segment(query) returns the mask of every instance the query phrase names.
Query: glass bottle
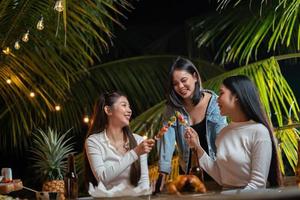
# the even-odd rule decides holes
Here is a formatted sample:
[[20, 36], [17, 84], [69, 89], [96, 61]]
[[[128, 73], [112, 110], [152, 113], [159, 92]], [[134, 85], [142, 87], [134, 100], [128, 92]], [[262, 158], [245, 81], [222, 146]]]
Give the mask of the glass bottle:
[[203, 169], [200, 166], [198, 157], [196, 149], [192, 148], [191, 151], [191, 165], [189, 173], [190, 175], [194, 175], [198, 177], [201, 181], [204, 181], [203, 173]]
[[299, 188], [300, 186], [300, 139], [298, 139], [298, 151], [297, 149], [298, 161], [296, 167], [296, 172], [295, 170], [296, 176], [296, 183]]
[[64, 178], [65, 190], [65, 198], [68, 199], [77, 199], [78, 195], [78, 177], [76, 173], [75, 162], [74, 156], [73, 154], [69, 154], [68, 159], [68, 169], [67, 173], [66, 173]]

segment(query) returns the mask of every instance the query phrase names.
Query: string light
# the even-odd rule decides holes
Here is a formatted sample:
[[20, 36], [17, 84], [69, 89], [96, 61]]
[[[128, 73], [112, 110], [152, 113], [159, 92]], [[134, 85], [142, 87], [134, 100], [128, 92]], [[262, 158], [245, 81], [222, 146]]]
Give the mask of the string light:
[[22, 40], [24, 42], [28, 42], [29, 40], [29, 30], [23, 35]]
[[35, 96], [35, 93], [34, 92], [30, 92], [29, 96], [32, 98], [36, 97]]
[[83, 118], [83, 122], [87, 124], [88, 124], [90, 120], [88, 115], [87, 115]]
[[145, 134], [143, 137], [144, 140], [148, 139], [148, 138]]
[[39, 30], [43, 30], [44, 28], [44, 24], [43, 17], [41, 17], [37, 24], [37, 29]]
[[16, 50], [20, 49], [20, 46], [19, 41], [16, 41], [14, 45], [14, 47]]
[[61, 110], [61, 106], [60, 105], [56, 105], [55, 108], [56, 111], [60, 111]]
[[7, 47], [6, 48], [2, 50], [4, 54], [8, 55], [10, 53], [10, 49], [11, 48]]
[[12, 83], [11, 79], [8, 79], [6, 80], [7, 84], [11, 84]]
[[65, 9], [64, 8], [62, 0], [57, 0], [55, 4], [54, 9], [59, 12], [61, 12]]

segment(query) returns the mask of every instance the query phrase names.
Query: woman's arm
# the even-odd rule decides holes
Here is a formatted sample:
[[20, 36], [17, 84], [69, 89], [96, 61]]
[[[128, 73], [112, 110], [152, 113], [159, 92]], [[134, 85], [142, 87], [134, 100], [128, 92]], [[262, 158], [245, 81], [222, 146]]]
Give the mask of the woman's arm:
[[101, 144], [96, 142], [89, 138], [86, 141], [85, 145], [87, 157], [89, 161], [91, 169], [95, 177], [98, 182], [101, 181], [105, 184], [112, 180], [118, 176], [136, 160], [138, 159], [138, 157], [136, 153], [133, 149], [127, 152], [122, 158], [119, 162], [115, 162], [113, 165], [109, 165], [105, 164], [103, 160], [104, 152], [101, 151], [99, 147]]
[[251, 154], [252, 152], [251, 159], [251, 171], [250, 178], [249, 182], [245, 188], [246, 189], [250, 189], [265, 188], [268, 176], [270, 165], [272, 154], [272, 148], [271, 141], [269, 140], [260, 140], [262, 141], [258, 141], [254, 144]]
[[202, 168], [220, 184], [221, 184], [221, 179], [219, 169], [216, 161], [210, 157], [209, 156], [201, 146], [200, 143], [198, 135], [194, 129], [190, 127], [188, 127], [187, 129], [186, 127], [185, 138], [190, 147], [191, 148], [195, 148], [196, 150], [199, 161], [199, 164], [201, 168]]
[[144, 154], [140, 156], [141, 173], [141, 175], [140, 179], [138, 183], [138, 187], [142, 188], [143, 189], [148, 189], [150, 186], [149, 175], [148, 171], [147, 154]]
[[197, 152], [199, 160], [199, 164], [201, 168], [205, 170], [218, 184], [222, 185], [220, 173], [220, 171], [216, 160], [212, 159], [202, 148], [201, 145], [199, 148], [198, 146]]

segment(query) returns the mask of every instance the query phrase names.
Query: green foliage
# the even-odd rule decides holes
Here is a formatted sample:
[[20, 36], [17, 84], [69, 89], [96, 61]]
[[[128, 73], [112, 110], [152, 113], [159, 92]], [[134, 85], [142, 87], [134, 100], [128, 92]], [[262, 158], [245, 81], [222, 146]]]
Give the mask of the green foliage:
[[273, 52], [277, 54], [296, 52], [300, 51], [300, 17], [299, 12], [300, 0], [267, 1], [261, 0], [262, 2], [223, 0], [218, 2], [220, 13], [213, 13], [207, 17], [199, 17], [190, 22], [191, 30], [194, 34], [198, 47], [205, 46], [214, 46], [217, 50], [215, 53], [215, 59], [225, 63], [236, 61], [242, 63], [246, 63], [269, 56], [268, 52]]
[[74, 153], [73, 148], [73, 143], [70, 143], [72, 137], [67, 138], [69, 133], [71, 129], [70, 129], [64, 133], [60, 133], [53, 129], [49, 127], [47, 131], [44, 131], [40, 129], [37, 129], [37, 132], [33, 133], [33, 146], [31, 150], [32, 156], [31, 160], [33, 161], [32, 167], [34, 171], [36, 176], [36, 180], [44, 181], [49, 180], [62, 180], [66, 169], [66, 159], [69, 153]]
[[[55, 124], [59, 128], [63, 123], [62, 119], [52, 118], [55, 114], [54, 106], [69, 100], [71, 85], [87, 77], [89, 67], [93, 65], [95, 61], [100, 61], [99, 54], [106, 52], [112, 45], [113, 29], [115, 25], [123, 27], [119, 22], [119, 18], [124, 18], [124, 13], [132, 9], [131, 5], [127, 0], [105, 1], [100, 0], [90, 1], [64, 0], [64, 11], [60, 14], [53, 9], [55, 0], [2, 0], [0, 4], [0, 98], [0, 126], [2, 127], [0, 137], [0, 150], [7, 151], [21, 150], [28, 147], [27, 139], [35, 127], [46, 127]], [[36, 25], [42, 14], [44, 21], [45, 27], [43, 31], [36, 30]], [[22, 42], [21, 37], [29, 29], [29, 39], [28, 43]], [[1, 50], [7, 47], [11, 48], [10, 54], [6, 55]], [[15, 51], [14, 46], [15, 41], [20, 41], [20, 49]], [[30, 98], [29, 92], [35, 92], [36, 98]], [[6, 82], [10, 78], [12, 82], [9, 86]], [[73, 116], [67, 119], [74, 120]], [[80, 123], [77, 118], [76, 124]]]

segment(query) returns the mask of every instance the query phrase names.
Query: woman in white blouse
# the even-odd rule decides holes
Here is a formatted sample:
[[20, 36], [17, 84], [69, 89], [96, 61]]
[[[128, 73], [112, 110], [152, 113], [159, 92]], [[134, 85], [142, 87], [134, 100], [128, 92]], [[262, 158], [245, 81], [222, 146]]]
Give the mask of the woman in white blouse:
[[86, 167], [86, 173], [88, 181], [96, 185], [100, 182], [109, 190], [111, 188], [120, 184], [124, 184], [127, 186], [139, 187], [143, 189], [149, 189], [149, 181], [147, 159], [147, 153], [149, 153], [154, 145], [155, 141], [151, 139], [142, 140], [144, 139], [140, 136], [132, 133], [129, 128], [129, 122], [132, 112], [126, 96], [119, 92], [113, 92], [111, 93], [106, 93], [101, 95], [94, 107], [93, 117], [85, 143]]
[[238, 188], [249, 189], [265, 188], [268, 182], [271, 187], [280, 186], [282, 182], [282, 178], [279, 168], [277, 151], [272, 130], [266, 117], [265, 112], [261, 104], [258, 93], [255, 86], [248, 77], [241, 75], [226, 78], [220, 88], [220, 92], [218, 102], [221, 114], [229, 117], [231, 122], [228, 126], [222, 129], [216, 140], [217, 154], [215, 161], [201, 148], [197, 134], [190, 126], [186, 130], [185, 137], [191, 148], [196, 148], [200, 166], [218, 182], [225, 189], [234, 189]]

